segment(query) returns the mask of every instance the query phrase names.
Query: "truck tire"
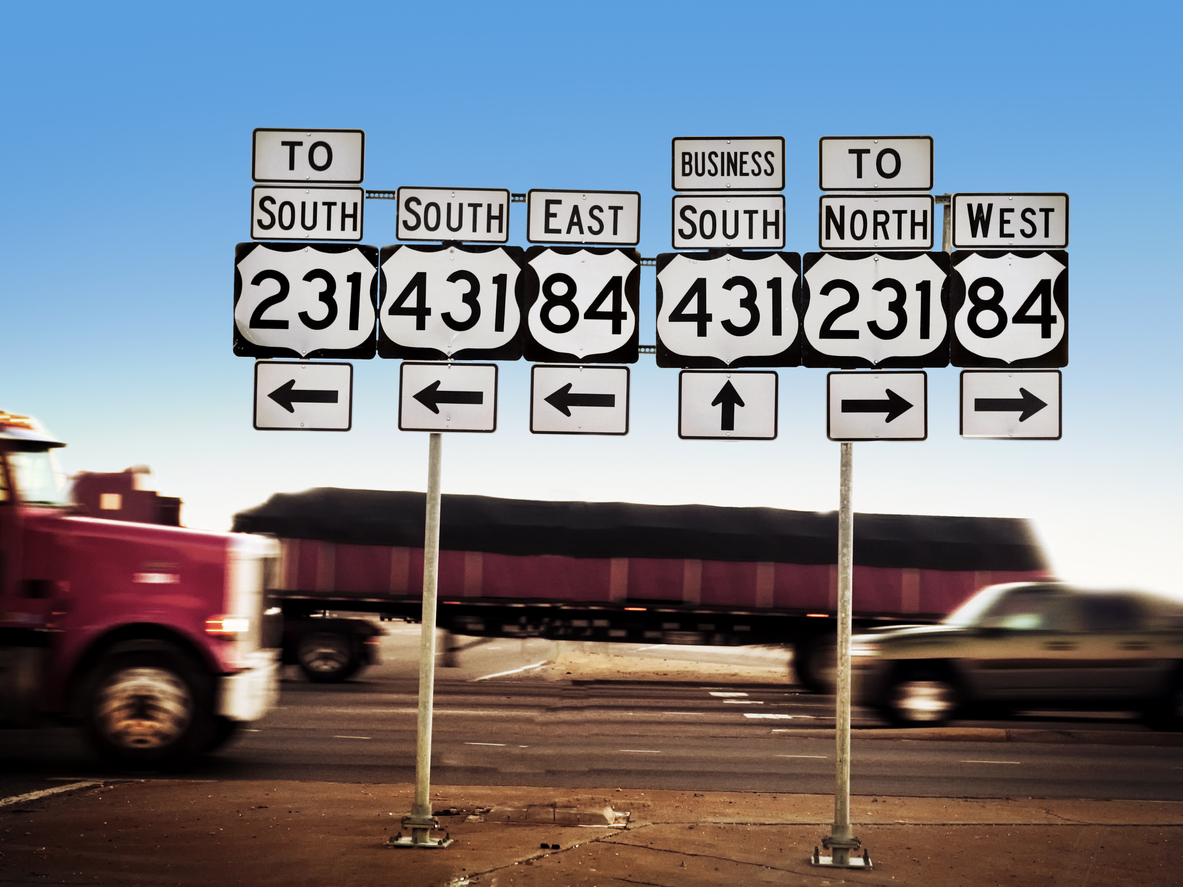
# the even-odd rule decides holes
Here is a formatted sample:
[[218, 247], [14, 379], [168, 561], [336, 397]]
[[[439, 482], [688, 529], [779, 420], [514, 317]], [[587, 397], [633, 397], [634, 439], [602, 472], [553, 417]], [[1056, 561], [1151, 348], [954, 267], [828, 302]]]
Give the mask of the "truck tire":
[[961, 704], [961, 695], [955, 681], [943, 668], [916, 667], [903, 670], [892, 681], [883, 713], [892, 725], [904, 727], [933, 727], [945, 725], [955, 716]]
[[339, 631], [327, 630], [313, 630], [301, 636], [296, 645], [297, 663], [309, 681], [317, 683], [332, 683], [344, 681], [358, 671], [361, 665], [360, 658], [356, 655], [352, 636]]
[[831, 694], [835, 692], [836, 682], [836, 639], [831, 637], [813, 637], [799, 642], [794, 646], [793, 657], [793, 668], [799, 683], [810, 692]]
[[127, 769], [178, 770], [190, 765], [207, 747], [214, 733], [212, 679], [187, 655], [171, 645], [162, 644], [151, 650], [110, 651], [100, 659], [83, 687], [83, 727], [93, 747], [105, 759], [116, 766]]

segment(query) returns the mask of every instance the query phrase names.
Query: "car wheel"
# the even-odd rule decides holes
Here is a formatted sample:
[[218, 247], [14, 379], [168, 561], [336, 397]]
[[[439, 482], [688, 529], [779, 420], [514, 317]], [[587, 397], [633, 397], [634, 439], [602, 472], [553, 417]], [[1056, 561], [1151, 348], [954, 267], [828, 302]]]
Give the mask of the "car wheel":
[[793, 656], [793, 668], [799, 683], [812, 693], [834, 693], [837, 681], [837, 662], [836, 639], [828, 637], [823, 638], [815, 638], [795, 644]]
[[314, 631], [304, 635], [297, 643], [297, 661], [302, 671], [311, 682], [326, 683], [343, 681], [355, 673], [360, 665], [353, 651], [352, 639], [342, 633], [331, 631]]
[[886, 714], [891, 723], [900, 726], [940, 726], [951, 720], [960, 705], [959, 695], [955, 684], [947, 675], [935, 670], [915, 670], [903, 673], [895, 680], [890, 688]]
[[109, 652], [99, 663], [83, 691], [84, 728], [91, 743], [101, 756], [120, 767], [131, 769], [180, 769], [191, 763], [206, 746], [213, 731], [212, 683], [190, 658], [177, 649], [166, 647], [150, 651]]

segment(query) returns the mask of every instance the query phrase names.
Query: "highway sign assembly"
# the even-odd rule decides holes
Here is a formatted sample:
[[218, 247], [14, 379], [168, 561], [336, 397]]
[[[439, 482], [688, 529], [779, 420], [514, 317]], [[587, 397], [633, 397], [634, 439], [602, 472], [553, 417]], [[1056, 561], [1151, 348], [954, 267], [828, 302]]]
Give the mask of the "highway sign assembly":
[[1065, 249], [1068, 244], [1068, 221], [1069, 199], [1066, 193], [1024, 193], [1008, 194], [986, 193], [957, 193], [951, 197], [952, 227], [952, 242], [955, 249], [981, 249], [998, 248], [1021, 249]]
[[496, 364], [403, 361], [400, 368], [399, 429], [405, 431], [433, 431], [491, 432], [496, 430], [496, 404], [497, 368]]
[[256, 182], [280, 182], [358, 184], [364, 179], [365, 131], [344, 129], [314, 130], [256, 128], [253, 133], [252, 176]]
[[785, 185], [785, 139], [779, 137], [680, 137], [672, 139], [672, 188], [676, 191], [782, 191]]
[[251, 237], [256, 240], [285, 240], [360, 241], [363, 236], [364, 189], [357, 187], [312, 187], [269, 185], [263, 185], [252, 188]]
[[778, 376], [772, 371], [684, 370], [679, 375], [679, 437], [683, 439], [748, 440], [771, 440], [776, 438], [778, 427]]
[[933, 186], [933, 139], [929, 136], [874, 136], [870, 137], [822, 137], [819, 141], [819, 182], [821, 190], [860, 191], [930, 191]]
[[800, 257], [797, 253], [765, 252], [712, 251], [708, 253], [672, 253], [657, 255], [657, 343], [656, 350], [658, 367], [703, 368], [798, 365], [800, 357], [799, 324], [795, 307], [800, 283]]
[[374, 357], [377, 301], [378, 250], [373, 246], [338, 244], [239, 243], [235, 250], [234, 321], [234, 354], [254, 357], [347, 358], [366, 359]]
[[782, 251], [785, 243], [785, 203], [783, 195], [730, 195], [679, 194], [672, 197], [672, 244], [674, 249], [740, 248]]
[[448, 243], [437, 245], [395, 245], [381, 248], [382, 279], [379, 318], [378, 354], [384, 358], [433, 359], [518, 359], [522, 353], [519, 339], [522, 248]]
[[605, 246], [636, 246], [639, 242], [640, 210], [641, 198], [639, 192], [613, 191], [603, 192], [532, 189], [527, 194], [527, 240], [532, 243], [567, 244], [581, 244]]
[[532, 366], [530, 429], [533, 433], [623, 435], [628, 433], [629, 403], [629, 368], [625, 366], [592, 366], [544, 364]]
[[348, 363], [279, 361], [260, 360], [255, 363], [255, 380], [253, 428], [261, 430], [350, 431], [352, 417], [352, 365]]
[[932, 250], [934, 239], [934, 198], [930, 195], [919, 195], [882, 193], [872, 195], [860, 194], [829, 194], [821, 196], [819, 202], [819, 247], [823, 250], [842, 250], [875, 251], [898, 250], [926, 252]]
[[952, 322], [951, 364], [962, 367], [1057, 368], [1068, 364], [1068, 254], [1062, 251], [958, 251], [951, 255], [950, 315]]
[[960, 432], [962, 437], [982, 439], [1022, 439], [1059, 440], [1062, 433], [1062, 378], [1060, 370], [1001, 371], [995, 370], [963, 370], [961, 374], [961, 409]]
[[941, 367], [949, 364], [948, 289], [949, 257], [944, 252], [926, 253], [807, 253], [803, 258], [803, 329], [802, 364], [811, 367]]
[[835, 441], [887, 441], [924, 440], [927, 436], [927, 375], [923, 372], [857, 372], [832, 372], [827, 375], [827, 437]]
[[638, 355], [640, 255], [636, 250], [588, 247], [533, 247], [526, 251], [523, 264], [523, 312], [525, 316], [522, 345], [526, 360], [547, 362], [592, 361], [606, 363], [634, 363]]
[[397, 190], [398, 210], [396, 236], [401, 241], [456, 241], [503, 244], [508, 242], [509, 228], [510, 193], [504, 189], [469, 189], [401, 187]]

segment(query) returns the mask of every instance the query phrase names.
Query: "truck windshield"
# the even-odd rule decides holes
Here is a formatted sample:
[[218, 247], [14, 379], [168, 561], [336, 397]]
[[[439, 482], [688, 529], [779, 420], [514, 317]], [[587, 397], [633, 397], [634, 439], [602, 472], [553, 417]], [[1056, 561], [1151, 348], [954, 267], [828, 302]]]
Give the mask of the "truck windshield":
[[33, 450], [10, 451], [8, 457], [14, 476], [15, 483], [21, 499], [27, 504], [61, 506], [71, 505], [64, 474], [60, 471], [52, 450]]

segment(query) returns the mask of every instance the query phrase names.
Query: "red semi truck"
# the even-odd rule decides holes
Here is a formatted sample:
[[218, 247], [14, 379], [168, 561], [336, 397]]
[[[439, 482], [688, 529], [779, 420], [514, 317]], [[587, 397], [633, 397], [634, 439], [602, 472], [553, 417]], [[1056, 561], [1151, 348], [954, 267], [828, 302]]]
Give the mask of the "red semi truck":
[[32, 418], [0, 412], [0, 722], [7, 726], [35, 726], [62, 718], [79, 724], [99, 754], [120, 766], [162, 768], [180, 767], [226, 740], [240, 724], [260, 718], [277, 699], [279, 610], [267, 616], [265, 594], [279, 554], [276, 541], [258, 536], [199, 532], [166, 525], [107, 520], [83, 516], [67, 494], [53, 454], [62, 444]]
[[[798, 679], [810, 689], [825, 689], [836, 636], [837, 515], [761, 508], [515, 500], [463, 495], [442, 496], [438, 625], [457, 634], [654, 643], [791, 645]], [[355, 620], [308, 620], [315, 611], [357, 611], [417, 621], [421, 611], [425, 498], [423, 493], [323, 488], [281, 495], [235, 516], [234, 530], [278, 537], [282, 553], [275, 595], [287, 620], [300, 620], [303, 651], [325, 681], [349, 676], [363, 663]], [[1051, 570], [1028, 522], [1004, 518], [860, 514], [855, 517], [854, 620], [857, 627], [937, 621], [979, 589], [991, 583], [1048, 578]]]

